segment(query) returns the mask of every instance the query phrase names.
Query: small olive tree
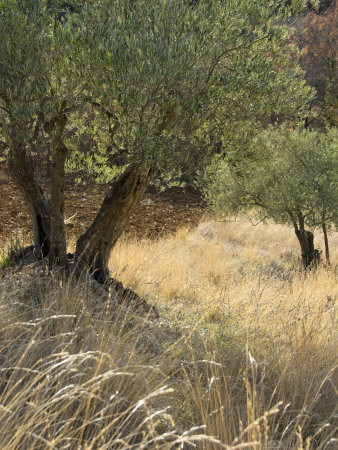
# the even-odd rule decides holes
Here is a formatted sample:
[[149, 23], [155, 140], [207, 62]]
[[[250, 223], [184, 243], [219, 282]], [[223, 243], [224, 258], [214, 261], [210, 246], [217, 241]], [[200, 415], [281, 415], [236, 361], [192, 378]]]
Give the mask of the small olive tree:
[[206, 172], [206, 178], [209, 183], [206, 194], [209, 201], [217, 211], [230, 215], [240, 213], [253, 214], [262, 220], [271, 219], [278, 223], [292, 224], [300, 245], [303, 264], [305, 268], [318, 259], [318, 251], [314, 249], [313, 233], [305, 229], [306, 225], [313, 229], [320, 227], [323, 229], [327, 261], [329, 261], [329, 249], [327, 228], [338, 223], [338, 162], [337, 129], [329, 129], [326, 134], [305, 130], [290, 130], [284, 127], [278, 130], [270, 129], [246, 141], [246, 146], [242, 138], [243, 152], [247, 153], [247, 158], [239, 158], [237, 153], [230, 152], [224, 157], [216, 157]]
[[[35, 252], [67, 266], [66, 241], [64, 221], [64, 173], [66, 161], [79, 151], [80, 138], [86, 132], [100, 151], [97, 156], [107, 161], [106, 155], [123, 154], [128, 168], [112, 185], [94, 221], [77, 242], [75, 258], [78, 267], [89, 266], [99, 281], [105, 281], [109, 276], [108, 264], [109, 256], [130, 215], [146, 190], [156, 170], [174, 172], [187, 165], [201, 165], [245, 123], [254, 127], [269, 122], [272, 118], [301, 116], [312, 93], [304, 84], [302, 71], [290, 56], [295, 54], [286, 29], [278, 24], [291, 9], [280, 8], [279, 1], [265, 0], [261, 2], [242, 0], [227, 2], [215, 0], [186, 1], [182, 0], [75, 0], [68, 2], [57, 0], [0, 0], [0, 107], [3, 113], [0, 126], [9, 148], [8, 159], [11, 176], [27, 202], [33, 223]], [[30, 162], [32, 145], [37, 135], [43, 135], [52, 148], [52, 174], [50, 199], [46, 194], [37, 179]], [[297, 0], [291, 4], [301, 8], [304, 2]]]

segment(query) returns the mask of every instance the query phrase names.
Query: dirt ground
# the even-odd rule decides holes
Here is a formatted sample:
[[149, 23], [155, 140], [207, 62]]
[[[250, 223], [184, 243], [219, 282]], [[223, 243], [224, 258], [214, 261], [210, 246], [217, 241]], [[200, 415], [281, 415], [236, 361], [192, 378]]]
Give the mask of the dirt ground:
[[[131, 236], [156, 238], [161, 236], [175, 233], [178, 228], [185, 226], [193, 228], [207, 215], [207, 210], [199, 193], [191, 188], [172, 187], [163, 192], [153, 194], [147, 193], [131, 218], [125, 233]], [[89, 185], [85, 186], [70, 184], [66, 184], [66, 197], [65, 213], [68, 242], [72, 242], [92, 221], [101, 204], [107, 188], [106, 186]], [[7, 244], [11, 236], [17, 235], [24, 238], [24, 244], [29, 243], [32, 239], [31, 224], [27, 208], [22, 197], [10, 180], [0, 180], [0, 248]]]

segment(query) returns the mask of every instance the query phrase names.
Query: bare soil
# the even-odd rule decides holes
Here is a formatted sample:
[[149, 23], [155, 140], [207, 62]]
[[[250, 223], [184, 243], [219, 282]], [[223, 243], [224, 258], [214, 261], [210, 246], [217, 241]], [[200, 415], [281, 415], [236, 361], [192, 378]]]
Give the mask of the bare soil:
[[[198, 191], [192, 188], [173, 187], [159, 193], [147, 193], [131, 218], [125, 232], [128, 236], [156, 238], [175, 233], [179, 227], [194, 228], [207, 213], [207, 209]], [[85, 230], [94, 218], [101, 204], [108, 187], [93, 185], [75, 185], [69, 182], [66, 186], [66, 198], [65, 213], [68, 242], [74, 242], [81, 232]], [[31, 224], [27, 207], [21, 195], [10, 180], [0, 180], [0, 246], [6, 245], [11, 236], [19, 235], [24, 237], [25, 245], [32, 240]]]

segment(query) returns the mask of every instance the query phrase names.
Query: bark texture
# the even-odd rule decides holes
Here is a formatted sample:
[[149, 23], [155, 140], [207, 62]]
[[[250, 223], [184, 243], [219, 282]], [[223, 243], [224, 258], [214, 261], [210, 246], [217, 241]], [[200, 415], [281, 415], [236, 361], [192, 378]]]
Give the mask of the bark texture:
[[49, 126], [49, 132], [54, 132], [54, 136], [52, 141], [53, 155], [51, 186], [51, 240], [49, 256], [50, 261], [52, 264], [57, 263], [66, 264], [67, 260], [66, 251], [66, 235], [64, 219], [64, 185], [65, 163], [68, 153], [68, 149], [64, 144], [62, 138], [62, 134], [66, 124], [66, 118], [64, 114], [60, 114]]
[[8, 166], [12, 179], [22, 194], [27, 204], [33, 224], [34, 240], [34, 245], [35, 253], [40, 256], [46, 256], [50, 249], [50, 236], [51, 230], [50, 213], [51, 209], [49, 199], [37, 179], [35, 178], [33, 168], [25, 147], [22, 143], [15, 143], [11, 148], [9, 154]]
[[319, 263], [320, 255], [318, 250], [314, 248], [314, 236], [312, 232], [305, 230], [302, 226], [302, 228], [295, 227], [295, 232], [301, 247], [301, 253], [303, 265], [306, 270], [311, 265], [316, 265]]
[[110, 190], [104, 200], [100, 210], [89, 228], [79, 237], [76, 247], [75, 259], [80, 268], [88, 268], [93, 274], [97, 281], [104, 283], [109, 280], [109, 271], [108, 264], [111, 251], [121, 235], [126, 224], [130, 216], [135, 209], [149, 185], [153, 175], [153, 171], [149, 168], [145, 168], [139, 165], [130, 165], [112, 185]]
[[323, 220], [322, 225], [322, 229], [324, 237], [325, 249], [326, 263], [329, 264], [330, 264], [330, 259], [329, 244], [327, 230], [326, 224], [325, 220]]

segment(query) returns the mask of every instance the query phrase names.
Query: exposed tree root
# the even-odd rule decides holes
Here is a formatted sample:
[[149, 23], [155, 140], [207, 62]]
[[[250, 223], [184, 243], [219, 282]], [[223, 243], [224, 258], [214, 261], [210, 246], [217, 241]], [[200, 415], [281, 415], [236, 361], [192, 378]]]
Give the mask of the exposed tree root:
[[33, 245], [20, 250], [12, 251], [8, 258], [14, 270], [19, 270], [26, 266], [36, 263], [44, 266], [50, 275], [54, 275], [57, 270], [59, 275], [69, 280], [73, 279], [77, 282], [81, 281], [82, 286], [85, 283], [94, 298], [102, 302], [110, 300], [114, 302], [121, 307], [125, 308], [135, 313], [140, 316], [150, 319], [159, 319], [159, 310], [148, 303], [135, 292], [129, 288], [123, 286], [121, 282], [111, 277], [103, 284], [96, 280], [94, 274], [91, 274], [89, 270], [84, 267], [80, 267], [73, 254], [67, 253], [68, 264], [65, 266], [59, 266], [55, 265], [48, 269], [48, 262], [47, 258], [38, 258]]

